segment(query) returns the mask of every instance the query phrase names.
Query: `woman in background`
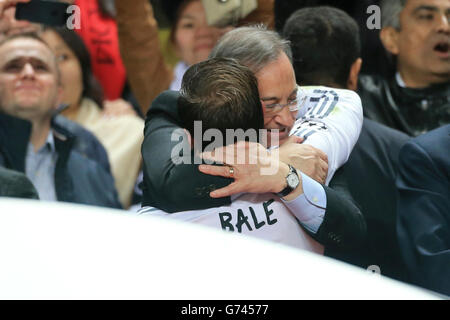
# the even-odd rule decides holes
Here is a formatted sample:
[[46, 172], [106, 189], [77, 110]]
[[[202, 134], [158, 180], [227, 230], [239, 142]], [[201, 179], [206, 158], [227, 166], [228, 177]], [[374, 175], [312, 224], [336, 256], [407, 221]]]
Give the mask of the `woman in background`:
[[[143, 114], [145, 114], [154, 98], [163, 91], [168, 89], [179, 90], [182, 77], [189, 66], [207, 59], [212, 49], [221, 36], [232, 27], [218, 28], [207, 25], [205, 9], [200, 0], [163, 0], [161, 4], [172, 24], [171, 34], [170, 38], [180, 61], [173, 70], [166, 64], [159, 44], [158, 33], [158, 26], [153, 13], [153, 9], [148, 0], [134, 0], [131, 6], [129, 0], [115, 0], [117, 14], [116, 19], [118, 27], [121, 54], [126, 68], [131, 88], [137, 99]], [[258, 8], [247, 17], [244, 23], [261, 22], [273, 27], [273, 0], [258, 0]]]
[[40, 37], [46, 41], [57, 57], [60, 71], [63, 91], [63, 103], [67, 104], [68, 108], [62, 112], [64, 116], [82, 125], [96, 135], [107, 151], [120, 200], [125, 209], [130, 205], [132, 193], [141, 163], [140, 148], [143, 137], [144, 121], [135, 115], [124, 115], [116, 117], [105, 117], [102, 112], [103, 102], [103, 96], [102, 89], [92, 73], [90, 55], [82, 40], [74, 31], [60, 28], [46, 28]]
[[115, 9], [114, 0], [59, 0], [67, 3], [77, 5], [80, 9], [80, 19], [81, 24], [80, 28], [75, 30], [81, 37], [90, 54], [92, 71], [98, 81], [102, 87], [104, 96], [103, 113], [108, 116], [117, 116], [123, 114], [136, 114], [137, 103], [128, 86], [126, 71], [121, 58], [119, 48], [119, 42], [117, 32], [117, 24], [115, 20]]

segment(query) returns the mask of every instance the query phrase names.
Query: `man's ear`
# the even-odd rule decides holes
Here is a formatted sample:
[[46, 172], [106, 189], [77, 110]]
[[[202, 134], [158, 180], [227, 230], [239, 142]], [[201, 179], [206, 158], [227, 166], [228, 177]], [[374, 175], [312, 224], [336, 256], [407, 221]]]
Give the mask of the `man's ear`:
[[394, 55], [398, 55], [399, 51], [398, 45], [399, 31], [392, 27], [386, 27], [381, 29], [380, 34], [380, 38], [383, 45], [387, 51]]
[[352, 65], [350, 69], [349, 76], [347, 83], [347, 89], [355, 91], [357, 90], [357, 86], [358, 78], [361, 68], [362, 64], [362, 60], [361, 58], [357, 58]]

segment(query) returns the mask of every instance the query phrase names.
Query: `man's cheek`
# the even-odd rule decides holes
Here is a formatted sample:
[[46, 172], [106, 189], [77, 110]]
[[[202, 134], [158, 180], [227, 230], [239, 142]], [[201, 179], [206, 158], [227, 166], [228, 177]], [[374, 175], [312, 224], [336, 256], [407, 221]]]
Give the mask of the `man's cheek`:
[[270, 123], [272, 119], [273, 118], [264, 117], [264, 127], [267, 128]]
[[6, 85], [0, 81], [0, 107], [1, 109], [2, 105], [4, 105], [7, 94]]

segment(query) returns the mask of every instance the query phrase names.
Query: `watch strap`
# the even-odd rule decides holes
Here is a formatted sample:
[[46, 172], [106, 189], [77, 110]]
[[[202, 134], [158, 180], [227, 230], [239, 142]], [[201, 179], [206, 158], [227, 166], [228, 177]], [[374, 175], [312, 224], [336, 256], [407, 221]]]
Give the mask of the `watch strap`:
[[288, 181], [287, 180], [290, 175], [293, 174], [297, 175], [298, 178], [298, 174], [295, 168], [292, 166], [288, 164], [289, 168], [289, 171], [287, 177], [286, 175], [286, 180], [287, 186], [281, 191], [275, 194], [280, 197], [284, 197], [291, 193], [298, 185], [294, 188], [290, 186]]

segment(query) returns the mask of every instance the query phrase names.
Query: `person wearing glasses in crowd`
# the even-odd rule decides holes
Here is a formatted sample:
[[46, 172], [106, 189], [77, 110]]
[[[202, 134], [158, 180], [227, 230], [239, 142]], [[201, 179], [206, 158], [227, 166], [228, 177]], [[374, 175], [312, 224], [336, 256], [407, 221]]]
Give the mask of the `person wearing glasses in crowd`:
[[46, 201], [58, 201], [114, 208], [121, 208], [114, 185], [114, 180], [109, 171], [99, 162], [92, 159], [77, 146], [80, 140], [82, 144], [86, 143], [69, 120], [62, 122], [56, 120], [55, 112], [60, 105], [62, 90], [61, 78], [55, 56], [47, 44], [34, 33], [9, 36], [0, 43], [0, 165], [26, 174], [38, 191], [40, 199]]

